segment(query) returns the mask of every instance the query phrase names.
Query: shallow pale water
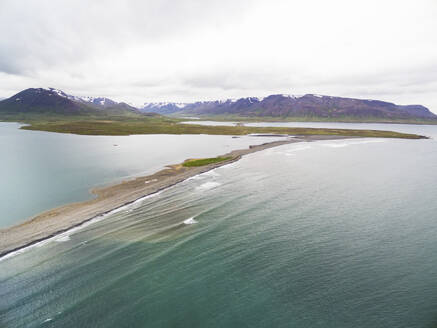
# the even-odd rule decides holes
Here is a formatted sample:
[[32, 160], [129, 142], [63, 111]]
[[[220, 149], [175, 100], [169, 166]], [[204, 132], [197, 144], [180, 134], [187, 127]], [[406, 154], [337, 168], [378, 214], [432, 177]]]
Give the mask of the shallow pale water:
[[[193, 178], [156, 195], [119, 210], [84, 228], [64, 235], [0, 262], [0, 326], [9, 327], [333, 327], [434, 327], [437, 322], [437, 215], [437, 142], [432, 140], [355, 139], [291, 144], [248, 155], [240, 161]], [[424, 131], [437, 137], [437, 127], [405, 126], [405, 130]]]
[[0, 123], [0, 200], [0, 228], [13, 225], [41, 212], [67, 203], [86, 200], [92, 197], [88, 190], [93, 187], [137, 175], [147, 175], [162, 169], [165, 165], [179, 163], [190, 157], [207, 157], [220, 155], [235, 149], [246, 148], [250, 145], [269, 141], [273, 138], [252, 138], [248, 137], [234, 138], [230, 136], [178, 135], [93, 136], [84, 136], [20, 130], [17, 123]]

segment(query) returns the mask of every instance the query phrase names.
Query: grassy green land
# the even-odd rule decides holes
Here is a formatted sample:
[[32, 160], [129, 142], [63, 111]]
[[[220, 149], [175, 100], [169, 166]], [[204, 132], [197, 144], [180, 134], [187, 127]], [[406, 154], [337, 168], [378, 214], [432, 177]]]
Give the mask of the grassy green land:
[[195, 167], [202, 166], [210, 164], [222, 162], [228, 160], [232, 158], [230, 157], [216, 157], [214, 158], [194, 159], [190, 159], [185, 161], [182, 165], [185, 167]]
[[310, 128], [266, 127], [228, 126], [209, 126], [190, 124], [180, 124], [181, 119], [166, 117], [157, 115], [149, 116], [139, 116], [134, 117], [124, 116], [112, 116], [104, 117], [82, 116], [40, 115], [31, 115], [27, 114], [22, 116], [18, 115], [0, 115], [0, 121], [9, 121], [20, 122], [28, 124], [20, 128], [28, 130], [36, 130], [61, 133], [69, 133], [83, 135], [121, 135], [144, 134], [198, 134], [221, 135], [244, 135], [253, 133], [270, 134], [311, 135], [329, 135], [350, 136], [369, 137], [420, 139], [424, 137], [421, 136], [388, 131], [366, 130], [338, 129]]
[[[319, 117], [288, 117], [275, 116], [277, 117], [269, 116], [251, 116], [229, 115], [214, 115], [212, 116], [202, 115], [198, 118], [205, 121], [222, 121], [226, 122], [230, 121], [235, 122], [331, 122], [354, 123], [377, 123], [400, 124], [409, 124], [432, 125], [437, 125], [437, 120], [411, 119], [384, 119], [376, 117], [364, 117], [360, 118], [348, 117], [325, 117], [327, 118]], [[174, 114], [169, 116], [172, 117], [191, 121], [190, 116], [186, 117]], [[192, 117], [197, 115], [193, 115]]]
[[178, 122], [153, 118], [149, 120], [86, 120], [43, 122], [39, 121], [29, 122], [30, 125], [21, 127], [22, 129], [31, 130], [38, 130], [51, 132], [81, 134], [82, 135], [120, 135], [143, 134], [199, 134], [222, 135], [244, 135], [252, 133], [302, 135], [329, 135], [352, 136], [368, 137], [399, 138], [418, 139], [423, 137], [416, 135], [388, 131], [366, 130], [340, 129], [308, 128], [266, 127], [224, 126], [206, 126], [190, 124], [179, 124]]

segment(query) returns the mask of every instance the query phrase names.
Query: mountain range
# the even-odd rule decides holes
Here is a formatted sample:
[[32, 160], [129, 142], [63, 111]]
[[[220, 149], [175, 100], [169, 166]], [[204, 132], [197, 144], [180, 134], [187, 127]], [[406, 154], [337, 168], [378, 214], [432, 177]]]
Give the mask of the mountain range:
[[389, 102], [338, 97], [309, 94], [301, 96], [279, 94], [267, 96], [263, 98], [251, 97], [218, 101], [206, 101], [182, 104], [168, 103], [160, 103], [148, 104], [139, 110], [146, 112], [153, 112], [165, 115], [171, 114], [184, 115], [212, 116], [219, 115], [227, 115], [247, 117], [300, 118], [339, 119], [350, 118], [366, 120], [371, 119], [377, 120], [404, 119], [420, 119], [424, 120], [437, 119], [437, 115], [433, 114], [429, 109], [421, 105], [397, 105]]
[[429, 109], [421, 105], [397, 105], [393, 103], [375, 100], [358, 99], [309, 94], [299, 96], [279, 94], [260, 98], [256, 97], [187, 103], [164, 102], [154, 103], [145, 103], [138, 108], [123, 102], [117, 102], [105, 97], [80, 97], [67, 94], [60, 90], [53, 88], [31, 88], [22, 91], [9, 98], [0, 101], [0, 113], [9, 115], [18, 114], [22, 115], [29, 114], [60, 115], [119, 116], [160, 115], [221, 117], [244, 118], [257, 117], [261, 118], [321, 120], [348, 120], [368, 122], [373, 121], [433, 121], [437, 122], [437, 115], [433, 114]]

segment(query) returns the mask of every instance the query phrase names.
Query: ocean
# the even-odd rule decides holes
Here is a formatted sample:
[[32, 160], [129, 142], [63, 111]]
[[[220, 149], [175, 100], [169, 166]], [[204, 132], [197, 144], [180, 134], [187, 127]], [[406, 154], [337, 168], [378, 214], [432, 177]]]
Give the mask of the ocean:
[[[437, 321], [437, 214], [437, 140], [404, 140], [371, 138], [289, 144], [248, 155], [239, 161], [200, 175], [99, 218], [93, 223], [55, 237], [22, 252], [0, 260], [0, 327], [347, 327], [437, 327]], [[371, 124], [358, 126], [423, 134], [437, 138], [437, 126]], [[313, 123], [318, 126], [356, 128], [355, 124]]]

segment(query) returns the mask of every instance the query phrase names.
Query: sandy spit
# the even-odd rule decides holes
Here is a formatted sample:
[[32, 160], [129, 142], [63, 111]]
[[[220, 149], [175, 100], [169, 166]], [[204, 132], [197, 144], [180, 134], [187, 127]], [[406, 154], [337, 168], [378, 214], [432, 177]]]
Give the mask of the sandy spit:
[[81, 225], [100, 215], [105, 214], [117, 208], [131, 203], [145, 196], [153, 194], [183, 181], [191, 177], [239, 160], [242, 156], [270, 148], [291, 143], [325, 140], [344, 139], [350, 137], [338, 136], [297, 136], [278, 141], [252, 146], [246, 149], [236, 150], [219, 156], [232, 158], [230, 160], [198, 167], [185, 167], [180, 164], [170, 165], [166, 168], [151, 175], [140, 177], [105, 187], [92, 189], [91, 192], [96, 195], [95, 199], [77, 203], [73, 203], [49, 210], [38, 215], [21, 224], [4, 229], [0, 229], [0, 258], [10, 253], [32, 245]]

